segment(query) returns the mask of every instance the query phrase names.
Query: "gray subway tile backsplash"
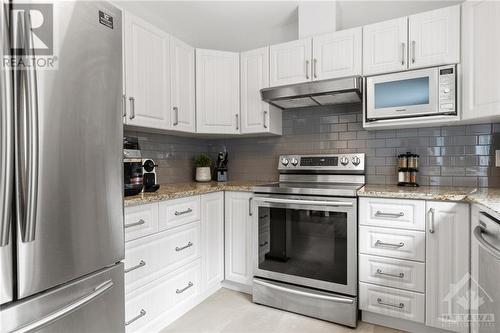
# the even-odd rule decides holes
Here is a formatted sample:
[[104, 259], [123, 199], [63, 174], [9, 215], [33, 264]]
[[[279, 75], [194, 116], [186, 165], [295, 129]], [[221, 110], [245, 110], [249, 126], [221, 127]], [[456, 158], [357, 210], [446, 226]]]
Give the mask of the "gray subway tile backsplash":
[[215, 158], [217, 153], [226, 147], [229, 153], [229, 180], [242, 180], [275, 181], [279, 175], [276, 170], [279, 154], [319, 154], [364, 152], [367, 157], [367, 183], [376, 184], [397, 184], [397, 155], [409, 151], [421, 155], [421, 166], [417, 181], [423, 185], [500, 187], [500, 169], [493, 166], [495, 149], [500, 149], [500, 124], [488, 124], [410, 129], [367, 131], [362, 128], [361, 106], [356, 104], [333, 107], [326, 107], [311, 109], [289, 110], [283, 112], [283, 136], [277, 137], [206, 139], [186, 138], [138, 132], [129, 132], [125, 134], [138, 136], [143, 149], [144, 156], [158, 159], [159, 167], [158, 171], [160, 182], [167, 183], [192, 180], [194, 172], [193, 158], [199, 153], [206, 152]]

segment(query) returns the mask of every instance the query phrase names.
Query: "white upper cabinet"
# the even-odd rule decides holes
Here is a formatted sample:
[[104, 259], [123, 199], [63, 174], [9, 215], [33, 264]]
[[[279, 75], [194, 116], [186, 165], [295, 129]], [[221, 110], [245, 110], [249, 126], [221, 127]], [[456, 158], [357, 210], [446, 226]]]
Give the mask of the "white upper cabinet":
[[312, 76], [311, 72], [312, 66], [311, 37], [290, 42], [270, 46], [270, 86], [278, 86], [297, 83], [306, 82], [311, 80]]
[[[468, 305], [462, 302], [468, 299], [470, 263], [470, 234], [469, 205], [465, 203], [443, 202], [428, 202], [427, 207], [426, 261], [426, 325], [457, 332], [468, 332], [468, 325], [460, 320], [456, 321], [454, 315], [468, 313]], [[448, 314], [450, 319], [445, 318]]]
[[195, 52], [194, 48], [176, 38], [171, 37], [170, 47], [171, 77], [171, 129], [174, 130], [188, 132], [195, 132], [196, 127], [195, 120], [195, 65]]
[[456, 63], [460, 63], [460, 5], [456, 5], [419, 14], [413, 15], [409, 17], [409, 68], [418, 68]]
[[494, 1], [468, 1], [463, 4], [462, 11], [462, 60], [463, 94], [463, 120], [477, 120], [496, 121], [500, 120], [500, 42], [500, 2]]
[[373, 24], [369, 25], [363, 27], [363, 75], [369, 75], [407, 70], [407, 36], [408, 32], [407, 17], [400, 18]]
[[343, 77], [362, 74], [362, 28], [360, 27], [313, 37], [313, 48], [312, 71], [313, 80], [319, 80]]
[[170, 92], [169, 35], [143, 20], [125, 12], [124, 36], [125, 56], [125, 71], [126, 89], [125, 94], [128, 104], [126, 120], [126, 124], [137, 126], [160, 129], [170, 129]]
[[240, 114], [239, 79], [239, 53], [201, 49], [196, 49], [196, 97], [197, 133], [222, 134], [239, 134], [240, 130]]

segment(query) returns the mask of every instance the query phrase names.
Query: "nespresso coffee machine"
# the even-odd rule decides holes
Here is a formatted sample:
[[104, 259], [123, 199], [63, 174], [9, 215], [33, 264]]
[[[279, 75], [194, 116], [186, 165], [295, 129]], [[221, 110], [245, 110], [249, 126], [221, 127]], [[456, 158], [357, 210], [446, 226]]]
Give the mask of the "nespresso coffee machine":
[[143, 186], [143, 166], [141, 152], [139, 146], [138, 139], [133, 137], [124, 137], [123, 142], [124, 166], [124, 195], [129, 196], [136, 195], [142, 192]]
[[151, 159], [143, 159], [143, 183], [144, 187], [143, 188], [144, 192], [154, 192], [158, 190], [160, 186], [161, 185], [157, 184], [156, 168], [158, 165]]

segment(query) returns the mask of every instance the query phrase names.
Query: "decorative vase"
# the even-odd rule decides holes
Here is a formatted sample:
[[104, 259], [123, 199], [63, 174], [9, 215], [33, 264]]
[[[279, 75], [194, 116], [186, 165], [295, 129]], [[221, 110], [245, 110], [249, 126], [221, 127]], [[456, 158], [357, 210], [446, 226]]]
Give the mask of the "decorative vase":
[[201, 182], [206, 182], [211, 181], [211, 172], [210, 167], [197, 167], [196, 170], [196, 181]]

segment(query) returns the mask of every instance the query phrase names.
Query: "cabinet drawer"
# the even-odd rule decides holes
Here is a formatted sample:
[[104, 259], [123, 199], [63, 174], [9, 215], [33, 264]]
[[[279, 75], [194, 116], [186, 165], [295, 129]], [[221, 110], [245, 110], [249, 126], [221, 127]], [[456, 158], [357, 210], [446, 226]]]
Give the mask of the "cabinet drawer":
[[192, 261], [200, 256], [200, 222], [196, 222], [190, 224], [159, 233], [127, 243], [125, 251], [125, 289], [127, 293], [155, 279]]
[[425, 299], [424, 294], [368, 284], [364, 283], [360, 283], [360, 309], [366, 311], [377, 313], [398, 318], [422, 323], [424, 322], [425, 306]]
[[[200, 294], [201, 268], [201, 260], [196, 261], [182, 268], [154, 281], [126, 296], [125, 311], [126, 329], [127, 332], [145, 331], [143, 332], [152, 331], [145, 326], [154, 325], [154, 320], [161, 316], [165, 316], [177, 306], [181, 306], [186, 302], [195, 298]], [[138, 319], [133, 321], [134, 317]]]
[[365, 255], [361, 254], [359, 257], [359, 280], [363, 282], [372, 283], [385, 286], [409, 290], [419, 292], [425, 292], [425, 264], [413, 261], [403, 260]]
[[184, 198], [166, 201], [159, 204], [160, 219], [159, 220], [159, 230], [165, 230], [188, 223], [200, 220], [200, 196], [193, 196]]
[[359, 226], [359, 246], [361, 254], [377, 255], [396, 258], [415, 260], [425, 262], [425, 233], [420, 231], [415, 231]]
[[129, 241], [152, 234], [158, 232], [158, 203], [152, 203], [154, 204], [149, 204], [130, 207], [125, 207], [125, 222], [124, 226], [125, 230], [125, 241]]
[[359, 224], [361, 225], [385, 227], [425, 231], [425, 201], [421, 200], [400, 200], [372, 198], [360, 198], [359, 215]]

